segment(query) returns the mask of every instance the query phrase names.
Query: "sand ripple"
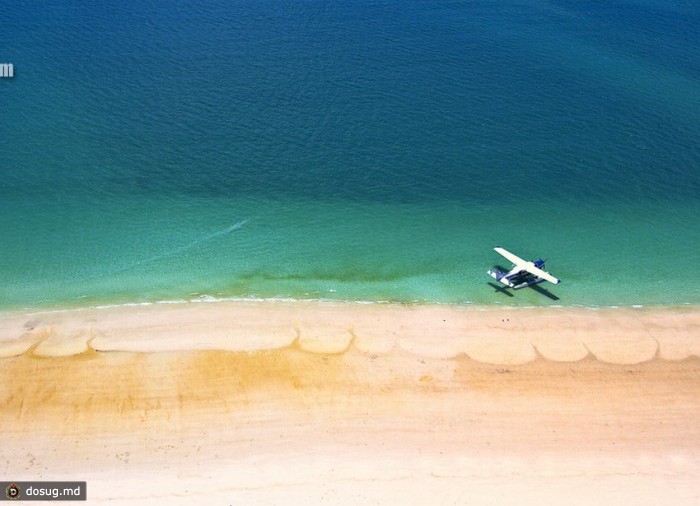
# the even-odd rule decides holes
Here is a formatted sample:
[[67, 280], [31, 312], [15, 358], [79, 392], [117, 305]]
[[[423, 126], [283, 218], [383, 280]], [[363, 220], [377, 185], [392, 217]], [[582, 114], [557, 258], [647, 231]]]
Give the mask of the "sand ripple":
[[594, 311], [586, 309], [505, 309], [434, 306], [369, 305], [332, 303], [256, 302], [221, 302], [209, 304], [184, 304], [173, 307], [159, 306], [122, 307], [36, 314], [7, 314], [0, 318], [0, 357], [12, 357], [28, 352], [45, 357], [59, 357], [80, 354], [89, 350], [143, 352], [202, 350], [253, 352], [294, 346], [305, 352], [320, 354], [342, 353], [352, 349], [381, 356], [399, 349], [426, 359], [451, 359], [463, 354], [478, 362], [500, 365], [513, 365], [531, 362], [539, 356], [555, 362], [575, 362], [591, 356], [602, 362], [617, 364], [641, 363], [658, 357], [667, 360], [683, 360], [700, 354], [700, 312], [693, 308], [613, 309]]

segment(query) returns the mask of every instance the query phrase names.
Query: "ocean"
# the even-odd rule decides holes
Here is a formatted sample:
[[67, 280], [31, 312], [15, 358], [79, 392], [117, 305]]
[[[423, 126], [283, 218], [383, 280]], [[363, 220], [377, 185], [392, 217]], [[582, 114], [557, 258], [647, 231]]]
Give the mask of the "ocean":
[[[209, 1], [53, 2], [16, 1], [3, 7], [0, 62], [14, 64], [14, 78], [0, 78], [0, 309], [54, 308], [171, 301], [268, 298], [530, 306], [700, 305], [700, 17], [700, 3], [677, 0], [580, 1], [490, 0]], [[495, 264], [508, 264], [491, 249], [498, 244], [528, 259], [547, 258], [546, 268], [563, 283], [504, 294], [490, 286], [486, 270]]]

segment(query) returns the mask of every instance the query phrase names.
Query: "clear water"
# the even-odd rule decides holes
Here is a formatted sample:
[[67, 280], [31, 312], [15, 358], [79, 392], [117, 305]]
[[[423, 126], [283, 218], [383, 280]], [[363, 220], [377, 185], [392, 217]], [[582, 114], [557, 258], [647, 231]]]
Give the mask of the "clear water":
[[[640, 0], [621, 3], [558, 1], [286, 1], [214, 2], [205, 6], [161, 0], [121, 5], [98, 1], [79, 8], [72, 2], [16, 2], [4, 8], [0, 59], [15, 64], [15, 78], [0, 80], [0, 307], [52, 307], [185, 299], [259, 297], [529, 305], [700, 304], [700, 65], [700, 7], [691, 2]], [[503, 260], [490, 248], [501, 245], [526, 258], [548, 258], [547, 269], [564, 281], [548, 288], [553, 298], [526, 288], [509, 297], [493, 290], [484, 271]]]

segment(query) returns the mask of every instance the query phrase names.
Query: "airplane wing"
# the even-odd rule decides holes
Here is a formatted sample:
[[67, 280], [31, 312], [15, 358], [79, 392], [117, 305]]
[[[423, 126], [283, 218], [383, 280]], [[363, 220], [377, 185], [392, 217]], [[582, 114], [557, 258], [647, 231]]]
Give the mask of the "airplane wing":
[[534, 275], [542, 278], [554, 284], [557, 284], [561, 281], [547, 272], [540, 269], [534, 266], [533, 262], [527, 262], [526, 264], [520, 267]]
[[494, 250], [503, 256], [516, 266], [527, 265], [529, 262], [508, 251], [501, 247], [495, 247]]

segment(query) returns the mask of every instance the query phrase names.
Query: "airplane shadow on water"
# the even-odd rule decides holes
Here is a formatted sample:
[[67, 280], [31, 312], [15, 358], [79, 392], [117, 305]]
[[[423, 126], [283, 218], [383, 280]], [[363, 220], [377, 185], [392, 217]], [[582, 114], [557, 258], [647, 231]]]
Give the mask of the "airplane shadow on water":
[[560, 298], [555, 295], [545, 288], [539, 285], [535, 284], [536, 285], [531, 285], [529, 288], [554, 301], [560, 300]]
[[[560, 300], [559, 298], [548, 290], [536, 284], [528, 287], [527, 288], [531, 289], [548, 298], [555, 301]], [[512, 291], [504, 286], [500, 286], [490, 282], [486, 283], [493, 288], [498, 292], [503, 294], [509, 297], [513, 297], [516, 295]]]

